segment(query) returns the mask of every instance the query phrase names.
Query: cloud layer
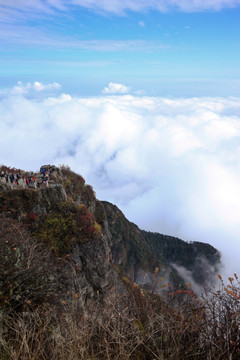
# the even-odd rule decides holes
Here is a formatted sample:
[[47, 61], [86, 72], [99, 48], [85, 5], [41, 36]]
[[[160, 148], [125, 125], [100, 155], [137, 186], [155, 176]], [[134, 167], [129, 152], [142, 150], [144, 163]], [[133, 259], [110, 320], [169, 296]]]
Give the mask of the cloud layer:
[[173, 9], [186, 12], [191, 12], [209, 10], [220, 10], [223, 8], [235, 7], [240, 5], [240, 0], [193, 0], [152, 0], [114, 0], [110, 1], [100, 0], [97, 2], [93, 0], [72, 0], [72, 3], [89, 8], [104, 10], [110, 12], [117, 13], [121, 13], [128, 10], [140, 12], [153, 9], [158, 11], [163, 12]]
[[20, 12], [39, 13], [51, 13], [57, 10], [60, 11], [66, 11], [70, 10], [74, 7], [83, 7], [92, 10], [108, 12], [116, 14], [123, 14], [127, 11], [142, 12], [149, 10], [156, 10], [161, 12], [165, 12], [173, 9], [176, 10], [186, 12], [209, 11], [209, 10], [218, 11], [224, 8], [233, 8], [240, 5], [240, 0], [193, 0], [144, 0], [110, 0], [112, 1], [100, 0], [97, 1], [93, 0], [35, 0], [30, 2], [27, 0], [7, 0], [7, 4], [5, 0], [0, 0], [0, 8], [1, 18], [11, 20], [11, 15], [14, 11], [16, 16], [20, 16]]
[[222, 251], [229, 266], [228, 271], [240, 271], [238, 256], [239, 249], [240, 215], [240, 98], [198, 98], [178, 99], [143, 97], [127, 95], [90, 98], [73, 98], [67, 94], [62, 94], [58, 97], [46, 97], [36, 100], [17, 95], [6, 97], [0, 101], [1, 162], [9, 165], [26, 169], [37, 169], [43, 163], [67, 164], [86, 178], [95, 188], [98, 198], [111, 201], [119, 205], [129, 218], [143, 228], [177, 236], [184, 239], [209, 242]]

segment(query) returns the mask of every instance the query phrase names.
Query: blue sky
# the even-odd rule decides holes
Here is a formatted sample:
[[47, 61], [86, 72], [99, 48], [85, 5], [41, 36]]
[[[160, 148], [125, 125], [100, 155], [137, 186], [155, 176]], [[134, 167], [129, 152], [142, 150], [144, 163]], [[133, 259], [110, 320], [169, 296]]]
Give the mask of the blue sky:
[[238, 95], [240, 88], [240, 0], [219, 0], [147, 1], [131, 0], [127, 1], [114, 0], [110, 1], [98, 0], [95, 9], [92, 0], [48, 0], [8, 0], [0, 0], [0, 67], [1, 87], [10, 87], [19, 81], [59, 82], [68, 93], [83, 95], [98, 95], [109, 82], [122, 83], [131, 88], [132, 92], [144, 93], [149, 95], [174, 96]]

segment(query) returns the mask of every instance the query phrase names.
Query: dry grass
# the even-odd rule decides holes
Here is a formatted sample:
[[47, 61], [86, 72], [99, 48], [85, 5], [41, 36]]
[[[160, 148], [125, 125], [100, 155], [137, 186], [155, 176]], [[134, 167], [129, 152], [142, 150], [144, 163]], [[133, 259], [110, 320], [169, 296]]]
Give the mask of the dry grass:
[[3, 316], [3, 333], [1, 339], [1, 351], [0, 360], [71, 360], [102, 359], [106, 360], [115, 359], [123, 360], [132, 359], [142, 360], [155, 359], [163, 360], [168, 359], [184, 360], [189, 359], [214, 360], [227, 359], [236, 360], [240, 358], [239, 327], [240, 321], [239, 292], [228, 293], [224, 287], [218, 291], [213, 291], [200, 301], [192, 296], [190, 292], [181, 296], [186, 297], [176, 307], [177, 294], [172, 294], [168, 302], [164, 302], [155, 296], [142, 295], [138, 289], [133, 289], [131, 294], [127, 297], [123, 297], [114, 303], [103, 304], [92, 303], [87, 312], [78, 299], [56, 308], [46, 306], [36, 309], [27, 308], [21, 313], [11, 313]]

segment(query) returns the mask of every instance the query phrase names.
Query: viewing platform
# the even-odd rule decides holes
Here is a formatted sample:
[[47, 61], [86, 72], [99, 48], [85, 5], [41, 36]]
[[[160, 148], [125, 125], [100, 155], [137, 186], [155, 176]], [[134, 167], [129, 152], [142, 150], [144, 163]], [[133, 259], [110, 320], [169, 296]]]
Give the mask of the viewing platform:
[[12, 169], [4, 170], [2, 166], [0, 169], [0, 184], [4, 184], [10, 190], [35, 189], [39, 188], [48, 187], [52, 184], [55, 184], [55, 179], [54, 181], [56, 168], [57, 167], [49, 165], [45, 165], [41, 167], [39, 172], [26, 172], [16, 169]]

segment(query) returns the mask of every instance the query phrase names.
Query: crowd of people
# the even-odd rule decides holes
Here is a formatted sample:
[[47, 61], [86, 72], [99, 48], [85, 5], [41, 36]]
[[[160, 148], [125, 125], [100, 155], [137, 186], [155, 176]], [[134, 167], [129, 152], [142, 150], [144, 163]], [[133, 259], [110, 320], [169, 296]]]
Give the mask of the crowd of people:
[[6, 169], [1, 171], [0, 175], [1, 181], [11, 185], [13, 188], [14, 184], [17, 188], [20, 185], [24, 187], [28, 187], [35, 188], [39, 187], [44, 186], [48, 187], [49, 181], [49, 177], [52, 173], [54, 170], [54, 168], [48, 166], [47, 168], [43, 167], [42, 166], [39, 173], [35, 173], [31, 172], [30, 173], [26, 173], [20, 170], [16, 170], [16, 169], [9, 171]]
[[4, 180], [5, 178], [5, 182], [8, 183], [12, 184], [19, 185], [20, 181], [21, 181], [23, 185], [25, 183], [26, 185], [33, 184], [35, 183], [36, 179], [36, 177], [34, 176], [25, 176], [25, 174], [21, 174], [21, 173], [20, 169], [17, 173], [12, 172], [10, 173], [9, 174], [7, 169], [5, 172], [2, 169], [1, 175], [1, 179]]

